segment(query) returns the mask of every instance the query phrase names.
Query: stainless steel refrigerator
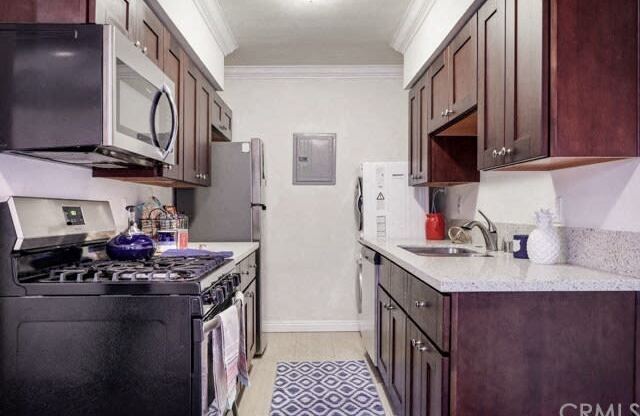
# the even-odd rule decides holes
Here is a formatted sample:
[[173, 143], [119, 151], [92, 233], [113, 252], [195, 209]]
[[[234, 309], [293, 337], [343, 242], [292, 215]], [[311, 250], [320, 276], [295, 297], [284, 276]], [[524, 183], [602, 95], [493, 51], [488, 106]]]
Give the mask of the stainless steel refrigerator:
[[[251, 241], [259, 242], [262, 248], [262, 219], [265, 209], [264, 190], [266, 183], [263, 144], [260, 139], [255, 138], [247, 142], [215, 142], [211, 144], [211, 186], [192, 189], [180, 189], [176, 191], [176, 203], [178, 210], [189, 216], [189, 240], [194, 241], [228, 242]], [[266, 340], [262, 331], [262, 296], [265, 280], [261, 267], [260, 250], [258, 250], [257, 259], [259, 282], [257, 286], [257, 299], [259, 303], [257, 321], [258, 328], [257, 351], [260, 355], [266, 347]]]

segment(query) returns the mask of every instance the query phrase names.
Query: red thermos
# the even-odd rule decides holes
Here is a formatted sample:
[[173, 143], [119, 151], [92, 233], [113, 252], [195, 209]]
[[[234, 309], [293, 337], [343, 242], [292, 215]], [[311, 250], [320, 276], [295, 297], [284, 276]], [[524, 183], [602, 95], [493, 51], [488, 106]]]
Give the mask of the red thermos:
[[425, 227], [426, 235], [427, 240], [445, 240], [445, 219], [443, 213], [430, 213], [426, 215], [425, 223]]

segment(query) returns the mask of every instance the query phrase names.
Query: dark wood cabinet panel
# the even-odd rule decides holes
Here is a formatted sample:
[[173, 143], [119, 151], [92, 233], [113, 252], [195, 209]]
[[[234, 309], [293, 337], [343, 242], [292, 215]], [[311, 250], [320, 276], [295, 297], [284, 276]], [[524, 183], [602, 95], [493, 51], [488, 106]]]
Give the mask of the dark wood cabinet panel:
[[406, 364], [405, 360], [406, 346], [406, 330], [407, 318], [404, 312], [396, 302], [391, 299], [388, 307], [389, 319], [390, 366], [389, 368], [387, 389], [390, 394], [391, 403], [397, 414], [401, 415], [404, 411], [406, 375]]
[[376, 321], [377, 329], [376, 333], [377, 345], [377, 359], [378, 369], [385, 384], [388, 383], [391, 366], [390, 332], [390, 315], [388, 309], [388, 305], [390, 305], [390, 297], [380, 288], [378, 288], [377, 304], [376, 311], [377, 317]]
[[[142, 41], [139, 36], [137, 23], [139, 10], [137, 6], [137, 2], [142, 2], [142, 0], [96, 0], [96, 5], [98, 12], [98, 20], [108, 24], [112, 24], [118, 27], [132, 41], [139, 47]], [[99, 16], [103, 12], [105, 16]]]
[[505, 95], [505, 0], [487, 0], [478, 11], [478, 130], [478, 168], [485, 169], [504, 164], [504, 153], [502, 149], [505, 145], [505, 104], [504, 99]]
[[402, 309], [407, 309], [407, 302], [408, 280], [409, 276], [407, 272], [398, 266], [392, 263], [391, 266], [390, 279], [390, 283], [388, 292], [391, 297], [399, 304]]
[[198, 80], [197, 95], [197, 111], [196, 115], [198, 128], [198, 134], [196, 154], [198, 174], [198, 183], [206, 186], [210, 185], [210, 157], [211, 143], [212, 125], [211, 121], [213, 96], [213, 89], [204, 77], [201, 74]]
[[427, 71], [427, 79], [430, 96], [428, 108], [429, 113], [428, 120], [428, 130], [430, 134], [448, 122], [449, 93], [449, 77], [447, 63], [447, 51], [445, 50], [432, 64]]
[[439, 353], [437, 349], [419, 329], [409, 320], [407, 324], [406, 355], [406, 379], [405, 416], [449, 416], [449, 396], [448, 392], [449, 386], [449, 373], [448, 358]]
[[213, 102], [213, 109], [212, 120], [214, 129], [213, 132], [213, 141], [231, 141], [232, 137], [232, 111], [222, 98], [215, 92]]
[[408, 302], [407, 311], [409, 315], [440, 349], [448, 352], [450, 341], [450, 315], [451, 311], [450, 302], [450, 296], [442, 294], [421, 281], [417, 277], [409, 276]]
[[183, 149], [184, 151], [184, 130], [183, 126], [184, 120], [184, 83], [186, 55], [174, 37], [166, 30], [164, 34], [163, 44], [164, 48], [163, 53], [164, 73], [174, 82], [174, 99], [178, 108], [178, 134], [174, 149], [176, 163], [173, 166], [163, 167], [163, 176], [171, 179], [180, 180], [184, 179]]
[[428, 82], [423, 78], [411, 90], [409, 99], [410, 123], [409, 121], [410, 135], [409, 141], [410, 152], [409, 156], [410, 158], [409, 185], [425, 185], [429, 180], [428, 176], [429, 158], [429, 148], [428, 144], [429, 140], [428, 127], [428, 102], [430, 98], [429, 93]]
[[192, 63], [188, 61], [185, 66], [184, 79], [184, 91], [183, 142], [183, 162], [184, 180], [191, 183], [198, 183], [198, 156], [197, 151], [199, 143], [199, 127], [197, 123], [196, 111], [198, 107], [197, 103], [198, 93], [198, 83], [199, 73]]
[[449, 69], [449, 107], [448, 118], [452, 120], [467, 113], [476, 106], [477, 102], [477, 17], [475, 14], [455, 37], [448, 48], [447, 56]]
[[79, 24], [86, 23], [95, 22], [95, 0], [2, 0], [0, 3], [0, 22], [7, 23], [31, 23], [35, 22], [44, 23], [75, 23]]
[[415, 85], [409, 92], [409, 106], [408, 110], [409, 118], [408, 128], [409, 126], [408, 138], [409, 160], [409, 168], [408, 177], [409, 185], [415, 185], [418, 169], [418, 158], [417, 151], [419, 147], [419, 102], [417, 98], [417, 92], [419, 85]]
[[552, 0], [551, 5], [550, 51], [551, 59], [551, 131], [550, 156], [555, 157], [621, 157], [638, 156], [638, 12], [639, 4], [637, 0], [600, 1], [596, 0]]
[[243, 317], [245, 325], [245, 345], [248, 363], [251, 367], [251, 362], [256, 352], [256, 285], [255, 281], [244, 291], [245, 302], [243, 306]]
[[162, 68], [163, 66], [164, 52], [165, 30], [164, 26], [160, 20], [144, 1], [140, 1], [139, 18], [139, 32], [138, 36], [141, 42], [141, 46], [142, 52], [148, 56], [155, 64]]

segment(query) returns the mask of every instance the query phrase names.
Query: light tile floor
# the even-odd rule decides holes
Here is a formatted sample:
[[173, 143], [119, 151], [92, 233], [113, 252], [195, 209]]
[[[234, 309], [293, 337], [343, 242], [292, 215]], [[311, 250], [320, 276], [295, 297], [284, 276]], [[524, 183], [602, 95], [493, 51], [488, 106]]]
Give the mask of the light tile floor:
[[[267, 334], [268, 338], [267, 350], [263, 357], [254, 360], [250, 376], [250, 387], [246, 389], [240, 402], [239, 411], [239, 416], [268, 416], [269, 412], [276, 373], [276, 363], [282, 361], [307, 361], [364, 359], [364, 354], [359, 334], [350, 332], [325, 333], [273, 333]], [[392, 415], [390, 408], [379, 379], [374, 376], [374, 372], [370, 370], [379, 395], [387, 415]]]

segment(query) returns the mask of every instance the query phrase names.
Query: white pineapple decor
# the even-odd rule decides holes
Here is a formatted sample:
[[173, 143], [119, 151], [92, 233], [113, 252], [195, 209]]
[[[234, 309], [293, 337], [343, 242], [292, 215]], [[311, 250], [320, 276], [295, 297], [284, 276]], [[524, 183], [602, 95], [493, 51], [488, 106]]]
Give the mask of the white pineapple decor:
[[535, 213], [537, 227], [529, 236], [527, 244], [528, 255], [531, 261], [538, 264], [556, 264], [561, 262], [563, 257], [562, 242], [557, 228], [553, 226], [554, 215], [550, 210], [542, 209]]

